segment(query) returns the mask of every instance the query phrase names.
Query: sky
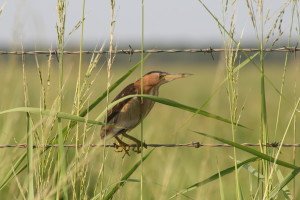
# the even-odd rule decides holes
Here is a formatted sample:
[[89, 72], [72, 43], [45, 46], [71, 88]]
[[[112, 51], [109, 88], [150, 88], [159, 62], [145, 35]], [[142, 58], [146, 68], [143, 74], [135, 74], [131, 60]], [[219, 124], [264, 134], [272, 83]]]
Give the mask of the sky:
[[[214, 46], [223, 42], [223, 37], [216, 22], [203, 7], [198, 0], [144, 0], [144, 37], [145, 45], [151, 48], [158, 48], [163, 45], [175, 46], [182, 45], [180, 46], [202, 47], [206, 45]], [[57, 16], [56, 5], [57, 1], [53, 0], [0, 0], [0, 7], [2, 7], [2, 11], [0, 15], [0, 42], [2, 47], [19, 48], [22, 44], [25, 46], [56, 46], [56, 26]], [[141, 40], [142, 30], [142, 15], [141, 0], [116, 0], [114, 41], [118, 46], [139, 45]], [[87, 47], [94, 47], [98, 44], [108, 43], [110, 30], [111, 13], [110, 0], [86, 0], [85, 11], [84, 42]], [[232, 13], [235, 13], [236, 39], [244, 41], [255, 41], [257, 37], [253, 27], [247, 6], [245, 1], [238, 1], [233, 7], [231, 3], [226, 15], [224, 12], [224, 5], [222, 0], [203, 0], [203, 2], [218, 19], [228, 28], [232, 17]], [[292, 6], [281, 0], [265, 0], [264, 6], [265, 10], [265, 19], [268, 19], [265, 25], [265, 34], [271, 28], [280, 12], [284, 8], [282, 28], [284, 33], [281, 39], [286, 40], [291, 20]], [[67, 8], [66, 29], [66, 37], [67, 45], [75, 45], [79, 44], [81, 31], [79, 29], [73, 32], [72, 31], [81, 18], [82, 12], [82, 0], [68, 0]]]

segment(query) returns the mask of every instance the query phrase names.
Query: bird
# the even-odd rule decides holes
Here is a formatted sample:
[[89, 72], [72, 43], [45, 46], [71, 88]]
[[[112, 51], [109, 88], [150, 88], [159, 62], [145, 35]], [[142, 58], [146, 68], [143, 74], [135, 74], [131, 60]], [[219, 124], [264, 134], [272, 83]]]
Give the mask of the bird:
[[[126, 143], [118, 137], [122, 136], [136, 143], [137, 150], [134, 151], [140, 152], [140, 147], [147, 147], [146, 143], [143, 142], [132, 136], [128, 135], [128, 131], [129, 132], [141, 123], [142, 120], [147, 116], [154, 106], [155, 102], [149, 99], [138, 97], [132, 97], [125, 100], [117, 104], [113, 107], [107, 111], [106, 125], [102, 126], [100, 132], [100, 136], [102, 140], [106, 139], [108, 136], [113, 137], [117, 140], [118, 144], [114, 143], [117, 148], [122, 147], [121, 151], [125, 150], [125, 151], [129, 156], [128, 152], [130, 148], [130, 145]], [[150, 71], [141, 78], [134, 82], [128, 85], [116, 96], [112, 102], [119, 100], [119, 99], [129, 95], [140, 94], [146, 94], [151, 95], [158, 96], [160, 86], [171, 81], [193, 75], [188, 73], [182, 73], [172, 74], [167, 72], [157, 71]]]

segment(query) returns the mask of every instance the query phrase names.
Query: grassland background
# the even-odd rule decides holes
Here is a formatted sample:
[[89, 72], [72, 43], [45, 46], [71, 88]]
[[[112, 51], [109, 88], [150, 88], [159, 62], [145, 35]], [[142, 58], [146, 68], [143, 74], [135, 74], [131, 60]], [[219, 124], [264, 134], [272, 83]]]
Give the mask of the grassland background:
[[[234, 165], [232, 148], [208, 148], [204, 147], [199, 149], [189, 148], [157, 148], [143, 164], [144, 182], [144, 199], [166, 199], [178, 191], [194, 183], [202, 180], [222, 169]], [[175, 81], [163, 86], [160, 91], [160, 96], [199, 108], [209, 97], [226, 76], [223, 56], [215, 56], [214, 61], [209, 54], [182, 54], [178, 55], [164, 54], [160, 56], [154, 53], [145, 63], [144, 71], [158, 70], [170, 72], [185, 72], [195, 74], [191, 77]], [[144, 138], [147, 143], [185, 143], [196, 141], [203, 143], [217, 143], [196, 134], [190, 130], [205, 132], [232, 140], [231, 125], [156, 103], [154, 108], [144, 122]], [[265, 64], [265, 73], [270, 82], [266, 82], [266, 91], [269, 132], [270, 141], [280, 141], [286, 127], [299, 92], [299, 70], [300, 62], [298, 57], [290, 56], [286, 76], [286, 82], [284, 86], [282, 104], [277, 135], [274, 135], [279, 95], [270, 83], [280, 90], [282, 79], [284, 60], [269, 54]], [[260, 123], [260, 71], [250, 64], [240, 71], [238, 78], [238, 111], [241, 115], [240, 122], [253, 130], [239, 128], [237, 132], [237, 142], [246, 142], [257, 143], [259, 139]], [[15, 56], [1, 57], [0, 64], [0, 110], [24, 106], [24, 98], [21, 57]], [[0, 116], [0, 144], [26, 143], [26, 123], [24, 113], [14, 113]], [[108, 149], [108, 155], [105, 163], [104, 188], [110, 188], [111, 184], [116, 183], [133, 164], [140, 159], [140, 155], [134, 153], [122, 159], [123, 153], [117, 153], [112, 149]], [[65, 56], [65, 79], [63, 105], [62, 110], [71, 113], [77, 77], [78, 56]], [[24, 62], [28, 85], [29, 98], [31, 107], [40, 107], [41, 86], [34, 56], [26, 56]], [[103, 149], [99, 147], [88, 151], [84, 163], [87, 167], [87, 174], [86, 179], [90, 181], [86, 198], [93, 196], [94, 187], [101, 187], [96, 184], [103, 159], [102, 155]], [[204, 109], [208, 111], [228, 118], [230, 117], [228, 97], [225, 84]], [[8, 199], [22, 199], [22, 193], [26, 193], [26, 173], [23, 172], [11, 181], [0, 193], [1, 198]], [[105, 67], [101, 70], [107, 58], [104, 54], [92, 76], [96, 77], [91, 89], [90, 102], [106, 89], [107, 76]], [[220, 199], [220, 181], [214, 181], [186, 195], [195, 199]], [[26, 149], [6, 148], [0, 150], [1, 166], [0, 177], [4, 177], [11, 168], [13, 160], [18, 158]], [[129, 56], [117, 56], [112, 68], [112, 82], [126, 72], [140, 58], [134, 55], [129, 62]], [[129, 182], [116, 194], [115, 199], [140, 199], [140, 182]], [[246, 199], [250, 199], [252, 185], [254, 193], [257, 186], [257, 180], [251, 177], [246, 170], [242, 169], [238, 172], [242, 190]], [[58, 77], [57, 60], [53, 57], [51, 64], [50, 88], [46, 101], [50, 107], [57, 95], [57, 83]], [[235, 199], [234, 173], [233, 173], [222, 178], [226, 199]], [[139, 68], [121, 85], [109, 96], [110, 101], [126, 85], [139, 78], [140, 74]], [[37, 56], [43, 79], [47, 79], [48, 56]], [[292, 163], [293, 148], [282, 148], [279, 158]], [[98, 135], [100, 126], [87, 132], [87, 138], [91, 139], [90, 143], [99, 143], [100, 139]], [[94, 119], [105, 107], [106, 103], [102, 102], [96, 109], [89, 114], [89, 118]], [[284, 143], [293, 143], [293, 131], [290, 127]], [[300, 179], [296, 176], [295, 199], [300, 198], [300, 191], [297, 186]], [[243, 160], [251, 156], [238, 151], [238, 159]], [[140, 133], [140, 127], [136, 127], [130, 134], [139, 137]], [[68, 149], [67, 154], [68, 159], [73, 160], [74, 149]], [[138, 169], [130, 178], [138, 180], [141, 174]], [[85, 56], [83, 70], [88, 66], [89, 56]], [[51, 182], [46, 183], [50, 187], [55, 183]], [[288, 185], [292, 191], [293, 182]], [[285, 175], [290, 171], [283, 169]], [[183, 195], [178, 199], [187, 199]], [[66, 143], [73, 143], [70, 138]], [[299, 130], [299, 122], [295, 128]], [[38, 122], [38, 117], [32, 117]], [[108, 143], [114, 143], [112, 138]], [[299, 165], [298, 158], [295, 164]], [[297, 149], [296, 156], [300, 153]]]

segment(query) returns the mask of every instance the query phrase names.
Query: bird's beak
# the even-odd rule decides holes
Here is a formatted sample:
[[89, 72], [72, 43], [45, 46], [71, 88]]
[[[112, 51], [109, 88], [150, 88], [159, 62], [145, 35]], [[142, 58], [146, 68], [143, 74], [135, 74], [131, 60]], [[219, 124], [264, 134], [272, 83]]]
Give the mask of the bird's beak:
[[186, 73], [179, 73], [177, 74], [169, 74], [165, 75], [164, 79], [168, 82], [172, 81], [176, 79], [183, 78], [193, 75], [194, 74]]

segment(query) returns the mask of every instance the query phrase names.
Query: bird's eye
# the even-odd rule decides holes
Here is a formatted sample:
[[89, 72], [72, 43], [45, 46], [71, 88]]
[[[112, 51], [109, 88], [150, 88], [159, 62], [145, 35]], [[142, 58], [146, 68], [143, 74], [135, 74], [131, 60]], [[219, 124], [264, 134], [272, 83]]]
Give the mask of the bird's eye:
[[159, 78], [161, 79], [166, 76], [164, 75], [166, 74], [160, 74]]

